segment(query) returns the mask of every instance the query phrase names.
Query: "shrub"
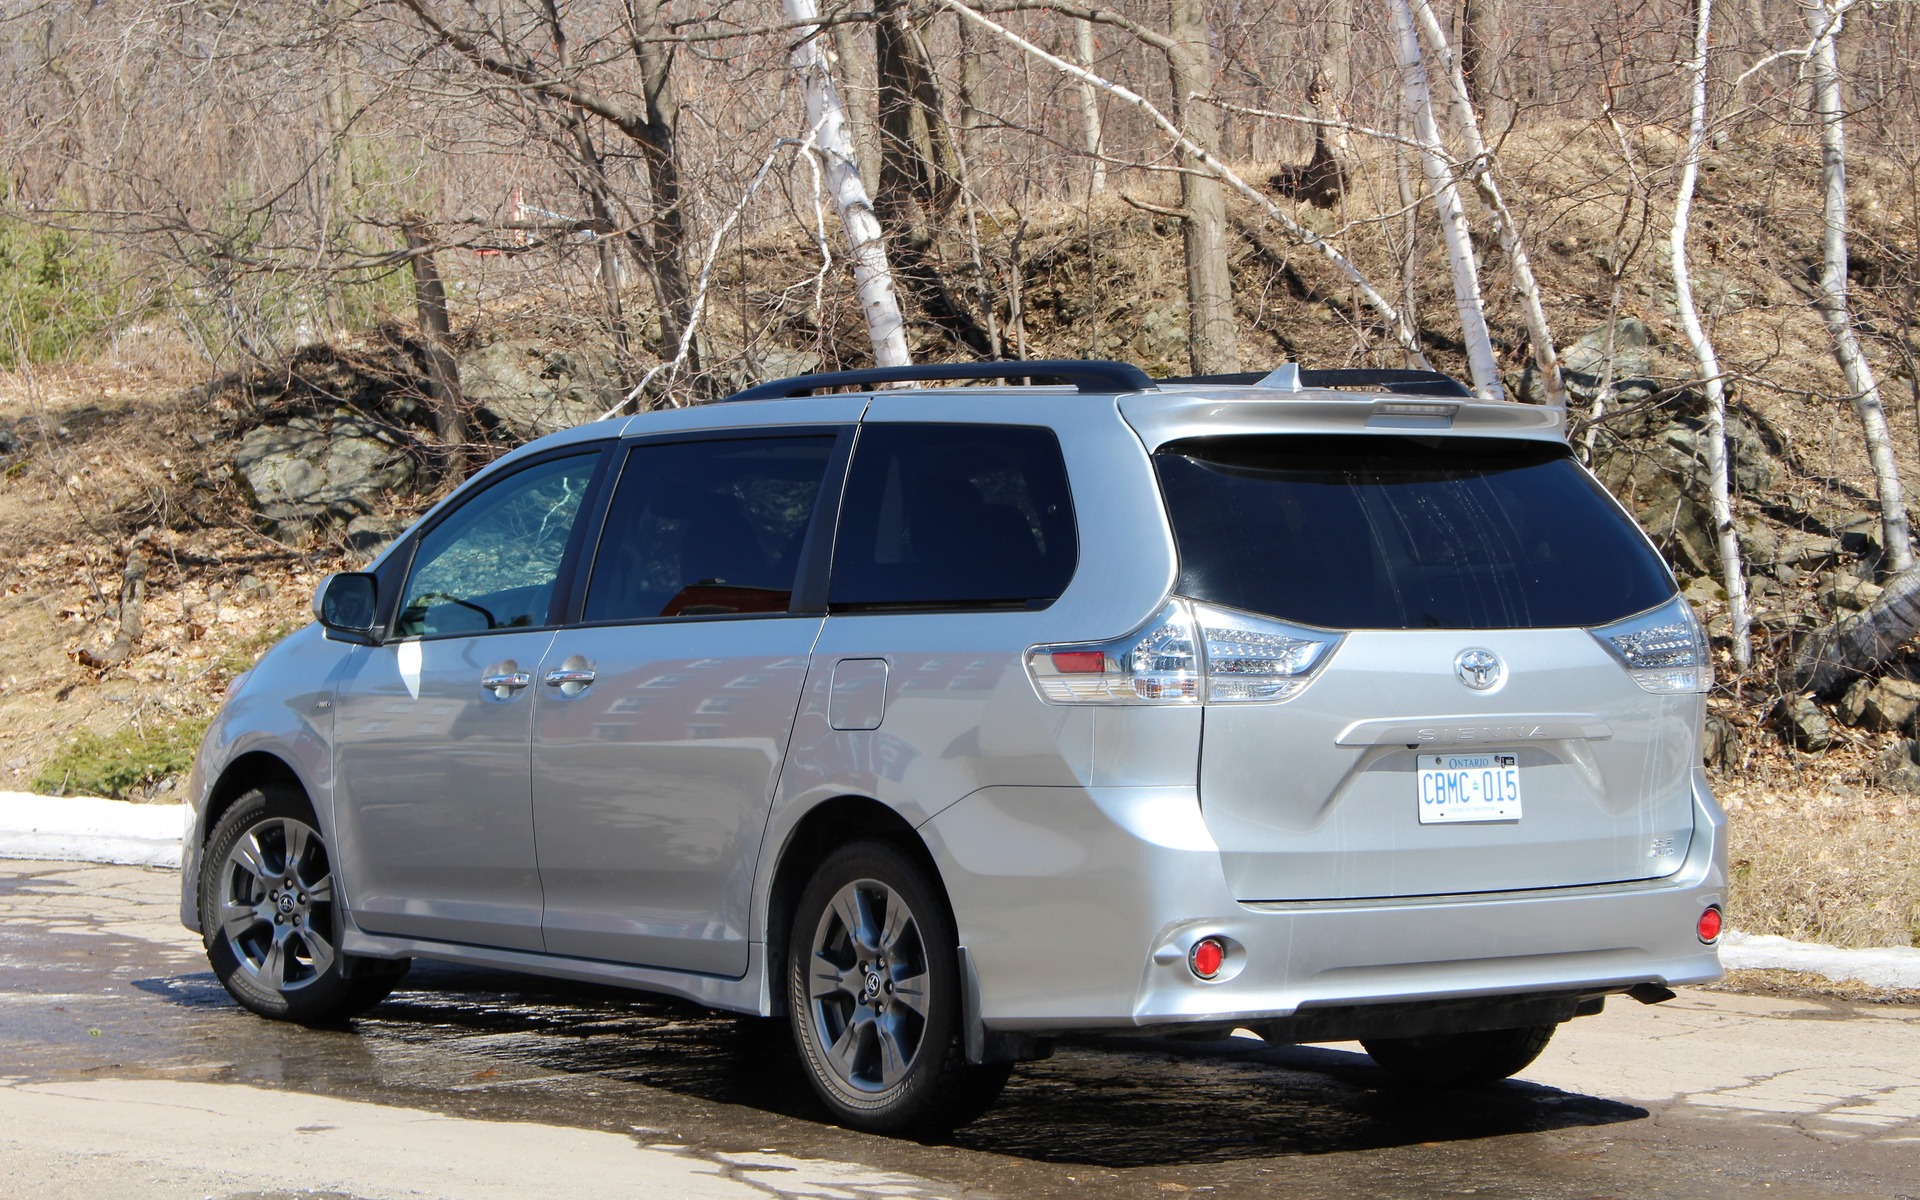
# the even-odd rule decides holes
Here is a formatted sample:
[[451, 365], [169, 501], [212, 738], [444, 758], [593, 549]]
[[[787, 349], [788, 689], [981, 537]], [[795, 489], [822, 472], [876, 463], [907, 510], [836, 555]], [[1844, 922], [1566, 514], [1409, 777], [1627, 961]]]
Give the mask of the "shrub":
[[50, 795], [80, 794], [123, 798], [135, 789], [148, 788], [189, 769], [209, 720], [205, 718], [186, 718], [162, 730], [144, 731], [129, 727], [113, 734], [81, 733], [51, 759], [31, 782], [33, 791]]

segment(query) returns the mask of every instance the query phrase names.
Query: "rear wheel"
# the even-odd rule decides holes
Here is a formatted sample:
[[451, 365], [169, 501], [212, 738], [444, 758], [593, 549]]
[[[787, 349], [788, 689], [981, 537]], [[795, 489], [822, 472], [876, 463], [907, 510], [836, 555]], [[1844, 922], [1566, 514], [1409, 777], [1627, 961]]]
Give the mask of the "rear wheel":
[[350, 1017], [385, 999], [406, 972], [409, 962], [347, 957], [339, 951], [340, 932], [329, 852], [305, 797], [293, 787], [272, 786], [247, 792], [220, 818], [209, 841], [200, 880], [199, 905], [203, 938], [215, 973], [236, 1001], [262, 1016], [318, 1024]]
[[789, 944], [786, 997], [795, 1039], [812, 1087], [838, 1120], [858, 1128], [887, 1133], [939, 1133], [972, 1119], [990, 1104], [1007, 1079], [1011, 1064], [970, 1065], [964, 1062], [956, 945], [951, 919], [922, 867], [890, 843], [867, 841], [844, 846], [822, 864], [800, 898]]
[[1362, 1045], [1377, 1064], [1404, 1084], [1426, 1087], [1460, 1087], [1489, 1083], [1512, 1076], [1531, 1064], [1546, 1047], [1557, 1026], [1549, 1024], [1498, 1030], [1404, 1038], [1362, 1039]]

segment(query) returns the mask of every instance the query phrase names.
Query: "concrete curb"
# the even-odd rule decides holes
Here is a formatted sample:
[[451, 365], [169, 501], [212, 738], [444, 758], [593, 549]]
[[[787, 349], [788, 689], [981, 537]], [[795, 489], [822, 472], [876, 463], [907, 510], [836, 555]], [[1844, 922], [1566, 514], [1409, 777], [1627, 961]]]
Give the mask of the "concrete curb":
[[182, 842], [190, 817], [190, 808], [182, 804], [139, 804], [92, 797], [51, 797], [15, 792], [0, 792], [0, 857], [136, 865], [179, 868]]
[[[181, 842], [191, 818], [190, 808], [180, 804], [139, 804], [89, 797], [52, 797], [0, 791], [0, 858], [76, 861], [179, 868], [181, 860]], [[1728, 969], [1784, 969], [1804, 971], [1835, 980], [1856, 980], [1874, 987], [1920, 989], [1920, 948], [1848, 949], [1796, 942], [1781, 937], [1729, 931], [1723, 940], [1721, 958]]]

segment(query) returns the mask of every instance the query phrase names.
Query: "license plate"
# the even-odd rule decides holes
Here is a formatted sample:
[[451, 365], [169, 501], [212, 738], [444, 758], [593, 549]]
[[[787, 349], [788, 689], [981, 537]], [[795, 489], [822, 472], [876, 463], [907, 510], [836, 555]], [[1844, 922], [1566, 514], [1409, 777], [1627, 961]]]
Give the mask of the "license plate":
[[1418, 804], [1419, 821], [1423, 824], [1516, 821], [1521, 818], [1521, 798], [1516, 754], [1483, 753], [1479, 754], [1425, 755], [1417, 756]]

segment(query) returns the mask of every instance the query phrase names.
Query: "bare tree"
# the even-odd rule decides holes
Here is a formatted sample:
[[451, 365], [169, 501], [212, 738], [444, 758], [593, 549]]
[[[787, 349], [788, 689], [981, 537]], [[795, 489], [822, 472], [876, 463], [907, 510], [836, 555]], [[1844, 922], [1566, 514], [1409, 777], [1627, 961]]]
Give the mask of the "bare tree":
[[819, 13], [813, 0], [783, 0], [785, 14], [801, 28], [802, 38], [792, 51], [791, 64], [805, 97], [811, 142], [825, 159], [828, 188], [848, 239], [857, 293], [867, 326], [877, 366], [903, 366], [911, 363], [903, 319], [886, 250], [884, 232], [863, 183], [849, 134], [844, 107], [830, 74], [817, 23]]
[[1814, 304], [1826, 326], [1862, 427], [1877, 486], [1887, 563], [1891, 571], [1902, 572], [1913, 564], [1909, 524], [1877, 380], [1860, 346], [1848, 294], [1848, 230], [1844, 116], [1836, 44], [1852, 0], [1823, 0], [1805, 9], [1815, 38], [1809, 68], [1813, 107], [1820, 128], [1824, 218], [1823, 265]]
[[1487, 323], [1470, 233], [1449, 158], [1440, 139], [1422, 50], [1408, 0], [1390, 0], [1390, 9], [1409, 118], [1421, 152], [1424, 173], [1438, 211], [1474, 393], [1489, 399], [1502, 399], [1504, 392]]
[[[1188, 305], [1189, 351], [1192, 370], [1201, 375], [1239, 371], [1240, 365], [1232, 284], [1226, 249], [1227, 220], [1224, 194], [1219, 177], [1205, 170], [1203, 162], [1182, 149], [1179, 159]], [[1171, 0], [1168, 57], [1175, 116], [1188, 140], [1214, 154], [1220, 145], [1218, 109], [1205, 102], [1212, 92], [1213, 71], [1204, 0]]]
[[1751, 664], [1750, 619], [1739, 544], [1732, 520], [1726, 441], [1726, 400], [1722, 372], [1714, 345], [1703, 325], [1694, 299], [1687, 255], [1687, 241], [1696, 182], [1707, 137], [1707, 93], [1712, 0], [1694, 0], [1695, 32], [1692, 57], [1687, 66], [1691, 100], [1689, 132], [1672, 224], [1670, 254], [1678, 313], [1697, 362], [1707, 399], [1707, 427], [1704, 441], [1709, 483], [1709, 503], [1727, 596], [1736, 663], [1743, 670]]

